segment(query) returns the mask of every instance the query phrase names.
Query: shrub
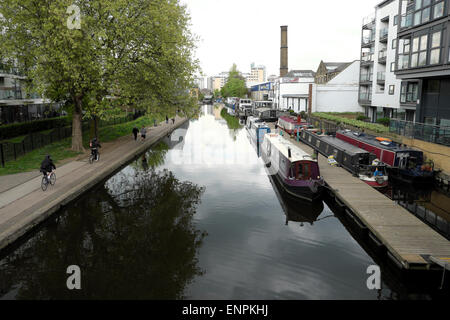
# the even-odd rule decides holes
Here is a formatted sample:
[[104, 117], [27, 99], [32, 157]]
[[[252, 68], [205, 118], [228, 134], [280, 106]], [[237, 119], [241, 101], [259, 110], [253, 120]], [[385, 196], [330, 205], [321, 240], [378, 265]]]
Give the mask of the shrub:
[[71, 124], [72, 119], [67, 116], [63, 117], [49, 119], [37, 120], [28, 122], [9, 124], [0, 126], [0, 140], [3, 140], [27, 134], [51, 129], [59, 127], [64, 127]]
[[376, 122], [385, 126], [389, 126], [390, 122], [390, 119], [388, 118], [378, 118]]
[[321, 118], [327, 120], [333, 121], [337, 124], [345, 124], [362, 129], [366, 129], [379, 133], [385, 133], [389, 132], [389, 128], [383, 125], [379, 124], [375, 124], [347, 118], [343, 117], [339, 117], [325, 113], [316, 112], [318, 113], [313, 113], [313, 116]]
[[361, 121], [365, 121], [369, 120], [369, 118], [363, 115], [359, 115], [356, 119], [356, 120]]

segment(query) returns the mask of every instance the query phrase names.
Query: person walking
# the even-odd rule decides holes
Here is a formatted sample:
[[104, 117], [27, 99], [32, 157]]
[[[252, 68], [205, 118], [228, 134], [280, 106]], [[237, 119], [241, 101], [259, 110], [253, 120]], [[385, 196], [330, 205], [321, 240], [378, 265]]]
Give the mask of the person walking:
[[132, 132], [134, 136], [134, 140], [137, 141], [137, 137], [139, 132], [138, 128], [134, 127], [132, 130]]
[[155, 118], [154, 121], [154, 127], [157, 127], [157, 122]]
[[141, 137], [143, 142], [144, 141], [146, 137], [146, 131], [147, 133], [145, 126], [143, 125], [140, 132], [141, 132]]
[[172, 122], [174, 125], [175, 122], [175, 118], [172, 118]]
[[166, 124], [168, 124], [169, 119], [167, 115], [166, 116]]

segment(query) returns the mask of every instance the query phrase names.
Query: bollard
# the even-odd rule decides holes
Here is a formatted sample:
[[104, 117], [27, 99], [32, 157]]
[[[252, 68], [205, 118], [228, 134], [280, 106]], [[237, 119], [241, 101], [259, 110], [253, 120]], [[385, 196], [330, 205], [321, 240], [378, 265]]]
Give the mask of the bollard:
[[5, 161], [4, 157], [3, 144], [0, 144], [0, 154], [2, 166], [5, 167]]

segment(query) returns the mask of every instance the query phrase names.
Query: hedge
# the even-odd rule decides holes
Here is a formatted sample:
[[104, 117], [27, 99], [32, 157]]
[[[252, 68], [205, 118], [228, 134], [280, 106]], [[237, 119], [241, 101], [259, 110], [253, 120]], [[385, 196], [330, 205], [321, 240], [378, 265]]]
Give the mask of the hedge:
[[0, 141], [24, 135], [31, 133], [53, 129], [53, 128], [64, 127], [71, 124], [72, 120], [69, 116], [64, 116], [66, 117], [62, 117], [47, 119], [37, 120], [28, 122], [9, 124], [0, 126]]
[[345, 124], [362, 129], [366, 129], [379, 133], [387, 133], [389, 132], [389, 128], [384, 126], [385, 125], [369, 123], [357, 120], [331, 115], [330, 114], [317, 112], [318, 113], [313, 113], [312, 116], [318, 117], [326, 120], [330, 120], [336, 122], [337, 125], [342, 124], [340, 123]]

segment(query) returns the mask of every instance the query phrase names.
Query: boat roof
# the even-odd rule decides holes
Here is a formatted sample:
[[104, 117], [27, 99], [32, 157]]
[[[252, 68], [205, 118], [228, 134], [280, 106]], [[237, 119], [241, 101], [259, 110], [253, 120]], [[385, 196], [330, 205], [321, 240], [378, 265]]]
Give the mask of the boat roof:
[[350, 130], [346, 129], [348, 130], [343, 130], [337, 131], [340, 133], [344, 135], [358, 140], [383, 149], [395, 152], [420, 152], [422, 151], [412, 149], [407, 147], [401, 147], [398, 143], [392, 142], [388, 144], [382, 144], [380, 141], [376, 140], [376, 136], [374, 136], [364, 133], [358, 132], [354, 132]]
[[286, 116], [282, 116], [278, 118], [281, 119], [285, 121], [293, 123], [298, 124], [298, 123], [297, 119], [294, 119], [290, 117]]
[[324, 141], [330, 145], [340, 149], [348, 153], [353, 155], [360, 154], [369, 154], [369, 152], [363, 149], [357, 147], [353, 145], [335, 137], [331, 136], [318, 136], [320, 140]]
[[258, 108], [254, 110], [258, 112], [263, 112], [272, 110], [276, 110], [275, 109], [263, 107], [264, 108]]
[[[301, 161], [318, 161], [312, 157], [312, 156], [281, 136], [277, 134], [266, 134], [264, 139], [269, 139], [270, 143], [281, 153], [292, 162]], [[291, 158], [289, 158], [288, 153], [288, 148], [292, 149], [291, 150]]]

